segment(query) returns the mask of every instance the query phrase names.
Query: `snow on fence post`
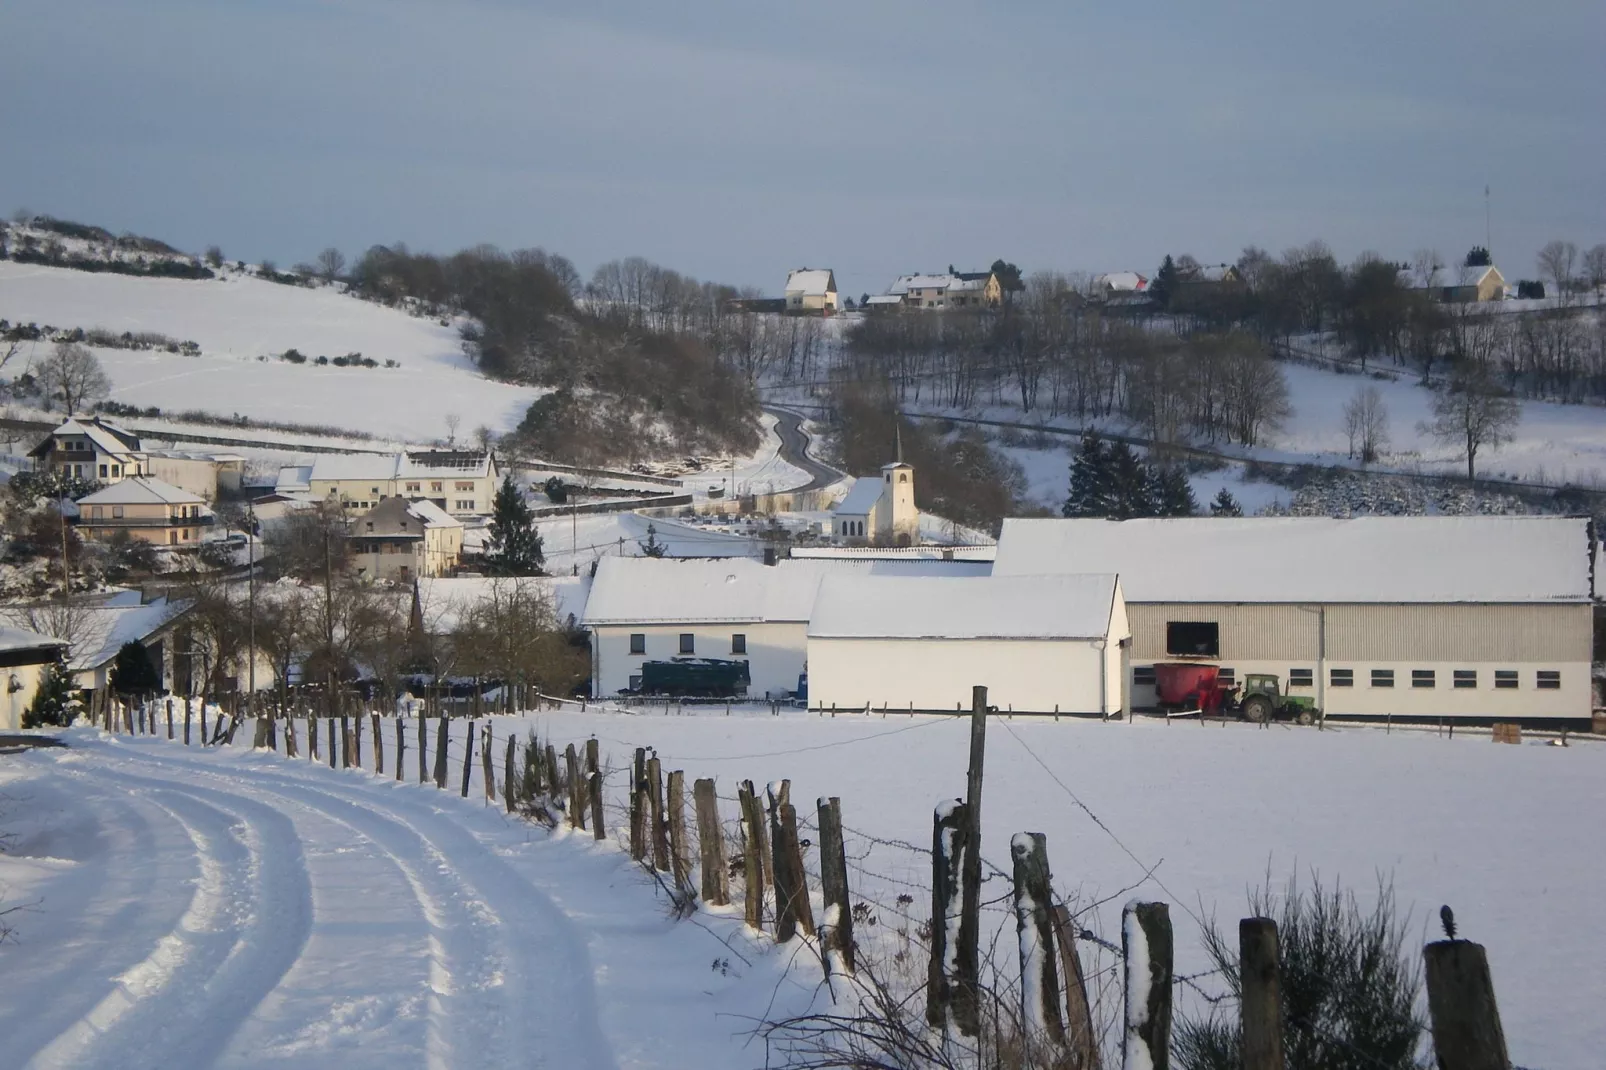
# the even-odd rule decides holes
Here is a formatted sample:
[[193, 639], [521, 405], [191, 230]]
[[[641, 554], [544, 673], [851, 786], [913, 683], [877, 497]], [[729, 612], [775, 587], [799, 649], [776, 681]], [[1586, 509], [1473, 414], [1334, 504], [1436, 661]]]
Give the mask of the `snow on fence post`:
[[935, 1028], [946, 1030], [956, 977], [957, 929], [961, 904], [960, 873], [968, 824], [963, 801], [957, 799], [940, 802], [934, 811], [932, 894], [926, 1016], [928, 1024]]
[[646, 838], [646, 817], [645, 784], [646, 752], [645, 748], [639, 747], [635, 749], [630, 782], [630, 827], [631, 859], [636, 862], [641, 862], [645, 856]]
[[961, 903], [957, 952], [957, 982], [953, 1002], [955, 1023], [963, 1036], [978, 1036], [980, 1026], [979, 954], [981, 861], [981, 801], [983, 778], [986, 722], [988, 711], [986, 686], [974, 686], [973, 691], [972, 715], [965, 818], [967, 825], [961, 875]]
[[294, 716], [286, 716], [285, 727], [286, 757], [291, 758], [298, 758], [298, 744]]
[[494, 740], [492, 724], [488, 721], [482, 730], [483, 736], [481, 743], [482, 767], [486, 802], [495, 801], [496, 795], [496, 786], [494, 772], [493, 744]]
[[800, 930], [805, 937], [814, 936], [815, 928], [797, 830], [795, 808], [788, 802], [780, 802], [776, 808], [777, 816], [775, 827], [775, 883], [777, 899], [776, 940], [783, 944]]
[[648, 821], [651, 846], [652, 869], [663, 873], [669, 870], [667, 826], [664, 813], [662, 772], [660, 759], [655, 755], [647, 760]]
[[699, 843], [702, 900], [710, 905], [724, 906], [729, 904], [729, 882], [724, 853], [723, 830], [720, 820], [714, 779], [699, 779], [694, 782], [694, 796]]
[[591, 809], [591, 821], [594, 839], [603, 840], [606, 836], [602, 790], [603, 783], [600, 767], [599, 741], [593, 737], [586, 741], [585, 749], [586, 781], [586, 797]]
[[768, 848], [763, 815], [752, 781], [746, 779], [740, 783], [738, 796], [741, 812], [745, 885], [744, 896], [745, 924], [762, 933], [763, 925], [763, 908], [766, 884], [766, 873], [763, 860], [768, 852]]
[[667, 783], [667, 800], [670, 858], [672, 874], [677, 888], [689, 895], [695, 894], [690, 875], [690, 863], [687, 849], [685, 819], [684, 774], [682, 770], [670, 771]]
[[507, 813], [513, 813], [516, 808], [515, 773], [516, 738], [514, 733], [510, 731], [508, 736], [504, 764], [504, 798]]
[[838, 969], [850, 975], [855, 972], [853, 924], [845, 857], [845, 848], [842, 831], [840, 799], [835, 797], [817, 799], [822, 897], [824, 908], [824, 962], [828, 972]]
[[436, 751], [434, 758], [434, 781], [438, 790], [445, 790], [447, 786], [448, 768], [449, 718], [443, 715], [437, 718]]
[[374, 757], [374, 770], [376, 776], [384, 776], [383, 740], [381, 716], [377, 710], [370, 712]]
[[1173, 938], [1167, 903], [1132, 900], [1123, 909], [1124, 1003], [1123, 1070], [1168, 1070], [1169, 1050], [1173, 972]]
[[1059, 1006], [1059, 981], [1054, 946], [1051, 910], [1051, 880], [1046, 849], [1046, 834], [1025, 832], [1015, 834], [1011, 840], [1011, 848], [1020, 972], [1020, 1008], [1026, 1043], [1033, 1049], [1045, 1040], [1056, 1046], [1064, 1045], [1065, 1034]]
[[1241, 995], [1242, 1062], [1244, 1070], [1285, 1070], [1280, 987], [1280, 940], [1276, 922], [1268, 917], [1242, 918], [1239, 927]]
[[573, 828], [584, 829], [585, 825], [584, 807], [581, 801], [580, 788], [579, 762], [577, 753], [573, 742], [566, 745], [565, 758], [566, 784], [568, 797], [567, 804], [567, 816], [569, 825]]
[[1454, 938], [1427, 944], [1424, 948], [1425, 976], [1434, 1048], [1441, 1070], [1510, 1070], [1511, 1064], [1497, 1006], [1491, 974], [1484, 945]]
[[267, 727], [268, 723], [266, 717], [259, 717], [256, 721], [253, 738], [253, 749], [264, 749], [268, 746], [267, 739]]
[[468, 723], [465, 735], [463, 763], [461, 776], [460, 797], [466, 799], [469, 794], [470, 781], [476, 731], [476, 721], [471, 717]]
[[1060, 954], [1066, 1001], [1066, 1043], [1070, 1057], [1069, 1066], [1075, 1070], [1100, 1070], [1101, 1056], [1094, 1029], [1084, 974], [1075, 944], [1076, 932], [1068, 907], [1058, 903], [1053, 909], [1055, 932]]

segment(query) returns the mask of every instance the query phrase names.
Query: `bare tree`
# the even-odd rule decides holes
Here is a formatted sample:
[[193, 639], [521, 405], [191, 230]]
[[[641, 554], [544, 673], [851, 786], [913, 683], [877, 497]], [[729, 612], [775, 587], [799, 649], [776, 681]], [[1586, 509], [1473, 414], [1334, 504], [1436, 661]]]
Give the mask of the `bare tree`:
[[1594, 245], [1583, 254], [1583, 273], [1591, 289], [1597, 290], [1606, 285], [1606, 243]]
[[1364, 465], [1375, 462], [1389, 443], [1388, 416], [1380, 391], [1374, 386], [1366, 385], [1358, 389], [1356, 393], [1344, 406], [1345, 429], [1349, 440], [1349, 456], [1353, 458], [1358, 456]]
[[333, 281], [340, 276], [346, 266], [346, 258], [336, 247], [329, 247], [322, 251], [315, 260], [319, 272], [326, 281]]
[[225, 258], [220, 246], [212, 245], [207, 248], [205, 252], [205, 260], [212, 268], [216, 269], [221, 267]]
[[1565, 303], [1569, 295], [1577, 264], [1577, 246], [1572, 242], [1557, 240], [1548, 243], [1540, 250], [1537, 260], [1540, 274], [1552, 283], [1558, 297]]
[[456, 438], [461, 422], [461, 418], [459, 414], [453, 412], [445, 414], [444, 418], [444, 422], [447, 432], [447, 443], [449, 447], [455, 446]]
[[1468, 480], [1475, 479], [1475, 460], [1480, 449], [1496, 449], [1500, 445], [1511, 441], [1520, 418], [1520, 404], [1500, 388], [1485, 369], [1463, 362], [1436, 393], [1433, 403], [1434, 420], [1421, 425], [1420, 429], [1447, 444], [1460, 446], [1466, 455]]
[[95, 355], [84, 346], [68, 342], [56, 344], [53, 353], [38, 365], [36, 376], [45, 399], [61, 399], [69, 417], [89, 402], [104, 397], [110, 392], [111, 383]]

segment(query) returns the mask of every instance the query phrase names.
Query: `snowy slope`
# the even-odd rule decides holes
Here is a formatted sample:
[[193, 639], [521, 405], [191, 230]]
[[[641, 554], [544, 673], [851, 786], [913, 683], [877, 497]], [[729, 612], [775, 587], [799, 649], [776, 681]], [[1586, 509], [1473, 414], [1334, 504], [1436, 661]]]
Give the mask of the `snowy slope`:
[[[496, 382], [480, 375], [462, 351], [456, 328], [343, 295], [334, 289], [287, 286], [233, 273], [216, 280], [155, 279], [93, 273], [0, 261], [0, 317], [15, 323], [159, 333], [200, 344], [201, 357], [154, 352], [96, 349], [114, 384], [113, 400], [170, 412], [190, 410], [346, 428], [405, 441], [433, 441], [447, 436], [446, 415], [457, 414], [465, 438], [482, 424], [499, 433], [514, 428], [541, 390]], [[359, 353], [380, 362], [396, 360], [400, 368], [340, 368], [278, 361], [277, 355], [292, 347], [311, 358]], [[26, 344], [19, 359], [30, 362], [48, 351], [49, 342]]]

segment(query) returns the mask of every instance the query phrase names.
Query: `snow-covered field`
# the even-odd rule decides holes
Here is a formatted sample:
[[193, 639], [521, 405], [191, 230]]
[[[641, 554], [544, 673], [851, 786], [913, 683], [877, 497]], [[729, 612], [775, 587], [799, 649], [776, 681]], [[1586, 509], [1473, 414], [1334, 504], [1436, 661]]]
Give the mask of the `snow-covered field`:
[[[0, 975], [0, 1030], [31, 1065], [451, 1065], [507, 1063], [506, 1052], [543, 1051], [556, 1066], [763, 1066], [760, 1048], [741, 1048], [742, 1017], [823, 998], [811, 956], [747, 940], [720, 911], [678, 926], [666, 921], [646, 882], [609, 848], [508, 822], [484, 803], [476, 760], [467, 803], [450, 794], [248, 751], [199, 752], [162, 741], [113, 741], [79, 730], [73, 751], [0, 758], [7, 827], [19, 836], [0, 868], [8, 900], [38, 904], [12, 917], [19, 932]], [[983, 856], [1005, 868], [1011, 833], [1045, 831], [1059, 895], [1091, 908], [1081, 922], [1117, 943], [1119, 904], [1135, 895], [1171, 903], [1179, 975], [1206, 969], [1197, 919], [1230, 925], [1244, 913], [1246, 889], [1316, 872], [1371, 902], [1380, 879], [1392, 883], [1418, 937], [1435, 938], [1439, 904], [1451, 904], [1466, 936], [1487, 945], [1514, 1061], [1545, 1070], [1598, 1067], [1606, 1030], [1596, 1006], [1606, 986], [1606, 936], [1589, 923], [1606, 869], [1595, 846], [1606, 795], [1606, 744], [1491, 746], [1487, 736], [1153, 723], [994, 720], [988, 729]], [[723, 799], [745, 778], [760, 784], [788, 777], [802, 819], [817, 795], [841, 797], [854, 897], [878, 918], [856, 934], [871, 957], [897, 948], [926, 912], [932, 806], [963, 793], [969, 730], [965, 720], [710, 709], [702, 717], [592, 710], [492, 719], [496, 740], [535, 728], [559, 746], [595, 735], [603, 749], [613, 824], [632, 747], [655, 746], [666, 769], [715, 778]], [[993, 902], [985, 916], [1012, 935], [1006, 904]], [[996, 876], [983, 887], [987, 902], [1006, 892]]]
[[[429, 442], [447, 437], [446, 416], [457, 415], [463, 438], [482, 425], [500, 434], [515, 427], [540, 390], [492, 381], [480, 375], [463, 352], [456, 328], [349, 297], [332, 289], [289, 286], [231, 273], [217, 280], [152, 279], [5, 262], [0, 262], [0, 317], [18, 323], [158, 333], [200, 344], [199, 358], [161, 352], [95, 349], [114, 384], [112, 400], [172, 412], [200, 410], [227, 416], [238, 413], [257, 419], [345, 428], [402, 441]], [[310, 362], [321, 354], [333, 358], [356, 352], [381, 363], [377, 368], [318, 366]], [[25, 362], [43, 356], [50, 343], [27, 344], [18, 356]], [[299, 366], [276, 358], [291, 347], [310, 358]], [[385, 360], [397, 360], [398, 368], [383, 368]]]

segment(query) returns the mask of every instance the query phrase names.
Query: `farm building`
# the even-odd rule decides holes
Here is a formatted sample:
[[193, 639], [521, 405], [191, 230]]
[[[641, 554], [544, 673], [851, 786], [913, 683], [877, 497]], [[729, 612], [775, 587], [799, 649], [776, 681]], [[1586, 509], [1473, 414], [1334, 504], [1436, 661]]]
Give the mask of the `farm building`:
[[1331, 716], [1365, 718], [1588, 719], [1592, 709], [1591, 667], [1597, 545], [1592, 523], [1586, 519], [1546, 517], [1373, 517], [1343, 520], [1316, 518], [1081, 520], [1006, 519], [994, 564], [994, 576], [1093, 570], [1120, 574], [1131, 625], [1131, 704], [1140, 709], [1154, 702], [1154, 664], [1185, 660], [1220, 665], [1224, 676], [1275, 673], [1285, 693], [1310, 697]]
[[1130, 636], [1119, 581], [1115, 575], [973, 577], [829, 576], [821, 584], [808, 630], [811, 707], [853, 709], [949, 710], [969, 707], [972, 686], [987, 685], [989, 703], [1017, 713], [1115, 714], [1125, 709], [1125, 657]]
[[57, 664], [63, 655], [66, 644], [61, 640], [27, 629], [0, 625], [0, 678], [0, 683], [4, 683], [4, 701], [0, 705], [0, 731], [16, 731], [22, 727], [22, 715], [34, 701], [47, 667]]
[[807, 628], [820, 582], [824, 576], [985, 576], [990, 566], [984, 562], [913, 560], [784, 560], [770, 566], [748, 558], [692, 559], [602, 558], [588, 598], [582, 623], [592, 632], [593, 696], [610, 695], [639, 687], [643, 663], [689, 657], [746, 661], [750, 675], [749, 694], [757, 697], [795, 690], [808, 658]]

